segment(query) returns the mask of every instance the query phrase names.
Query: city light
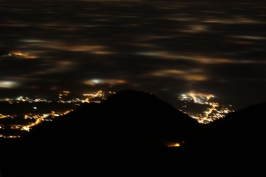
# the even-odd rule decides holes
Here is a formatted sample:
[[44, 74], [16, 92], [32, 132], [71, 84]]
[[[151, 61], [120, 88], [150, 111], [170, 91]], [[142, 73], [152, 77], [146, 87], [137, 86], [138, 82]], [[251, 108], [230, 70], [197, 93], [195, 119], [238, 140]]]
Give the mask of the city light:
[[85, 102], [90, 103], [90, 99], [98, 97], [104, 99], [105, 99], [104, 94], [100, 89], [99, 91], [91, 93], [84, 93], [83, 96], [87, 97], [85, 100]]
[[[30, 132], [31, 128], [43, 122], [44, 121], [53, 121], [53, 118], [69, 114], [74, 109], [70, 109], [63, 112], [62, 111], [58, 112], [54, 110], [50, 110], [50, 112], [48, 113], [43, 113], [42, 108], [38, 106], [32, 106], [31, 108], [36, 111], [40, 111], [38, 113], [32, 114], [33, 113], [23, 115], [24, 120], [29, 119], [30, 119], [34, 121], [35, 122], [30, 121], [27, 125], [23, 124], [10, 124], [10, 129], [14, 129], [24, 131]], [[57, 103], [71, 104], [75, 105], [79, 105], [86, 102], [89, 103], [101, 103], [103, 99], [104, 100], [106, 99], [105, 97], [105, 93], [101, 90], [99, 90], [95, 92], [89, 92], [82, 94], [83, 98], [73, 98], [71, 99], [70, 91], [65, 90], [58, 94], [58, 99]], [[18, 96], [20, 97], [12, 98], [8, 98], [0, 99], [0, 102], [7, 102], [10, 104], [31, 103], [52, 103], [52, 101], [50, 100], [39, 98], [31, 98], [23, 96]], [[8, 118], [12, 118], [13, 119], [19, 116], [14, 113], [14, 115], [9, 115], [1, 114], [0, 112], [0, 119]], [[21, 136], [13, 136], [5, 135], [1, 134], [0, 138], [18, 138]], [[0, 124], [0, 128], [1, 130], [5, 130], [6, 129], [6, 125], [4, 125]], [[110, 91], [107, 92], [108, 95], [116, 94], [116, 92]], [[93, 98], [97, 98], [96, 100]]]
[[63, 103], [65, 102], [61, 99], [64, 97], [67, 97], [70, 93], [70, 91], [63, 91], [63, 92], [59, 94], [58, 99], [59, 97], [59, 102]]
[[17, 52], [11, 52], [5, 55], [2, 56], [5, 57], [18, 57], [26, 59], [33, 59], [38, 58], [36, 56], [28, 54], [29, 53]]
[[166, 145], [168, 146], [166, 147], [180, 147], [180, 143], [170, 143]]
[[[182, 109], [178, 109], [187, 114], [192, 118], [203, 124], [207, 124], [221, 118], [225, 117], [225, 115], [234, 111], [231, 109], [232, 105], [227, 107], [218, 105], [218, 102], [211, 102], [210, 100], [214, 98], [214, 95], [210, 94], [199, 93], [193, 92], [189, 92], [179, 95], [178, 99], [183, 102]], [[24, 119], [30, 119], [35, 122], [30, 121], [27, 125], [19, 124], [13, 124], [9, 125], [11, 129], [15, 129], [23, 131], [30, 131], [32, 127], [37, 125], [45, 121], [52, 121], [52, 119], [61, 116], [69, 114], [74, 109], [70, 109], [63, 112], [57, 112], [51, 109], [49, 113], [45, 112], [41, 112], [33, 114], [32, 113], [23, 115]], [[71, 98], [70, 91], [65, 90], [58, 94], [58, 103], [78, 105], [82, 103], [100, 103], [107, 98], [105, 98], [105, 93], [101, 90], [94, 92], [88, 92], [82, 94], [83, 98]], [[22, 96], [14, 98], [10, 98], [0, 99], [0, 102], [7, 102], [11, 104], [28, 103], [37, 103], [41, 102], [46, 103], [51, 103], [52, 101], [46, 99], [38, 98], [33, 99], [28, 97]], [[205, 108], [202, 112], [198, 113], [187, 111], [187, 110], [192, 104], [200, 105]], [[0, 119], [11, 118], [13, 119], [17, 117], [17, 114], [11, 115], [0, 114]], [[182, 144], [176, 142], [166, 143], [166, 147], [178, 147]], [[42, 107], [32, 106], [31, 108], [36, 111], [42, 111]], [[13, 136], [1, 135], [2, 138], [17, 138], [20, 136]], [[1, 124], [0, 127], [2, 130], [6, 129], [6, 125]], [[108, 91], [107, 94], [109, 95], [116, 94], [116, 92]]]
[[[209, 102], [210, 99], [215, 97], [213, 96], [215, 95], [200, 93], [189, 92], [185, 94], [182, 94], [177, 98], [185, 104], [188, 102], [194, 103], [195, 104], [199, 104], [209, 106], [201, 113], [196, 114], [194, 113], [184, 111], [186, 110], [181, 109], [179, 110], [187, 114], [191, 117], [195, 119], [200, 123], [205, 124], [207, 124], [221, 118], [225, 117], [225, 115], [231, 112], [233, 112], [234, 111], [224, 106], [220, 106], [217, 102]], [[183, 105], [182, 108], [186, 108], [187, 106], [188, 105]], [[229, 107], [232, 107], [230, 104]]]

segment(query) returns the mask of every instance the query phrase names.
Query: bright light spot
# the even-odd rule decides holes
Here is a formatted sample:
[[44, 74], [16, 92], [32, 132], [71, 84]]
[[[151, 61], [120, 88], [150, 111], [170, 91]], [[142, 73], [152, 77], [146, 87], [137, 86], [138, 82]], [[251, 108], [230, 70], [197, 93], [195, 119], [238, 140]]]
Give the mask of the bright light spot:
[[97, 84], [100, 82], [98, 79], [95, 79], [91, 81]]
[[84, 82], [83, 83], [87, 85], [93, 86], [97, 84], [109, 84], [113, 85], [118, 84], [123, 84], [127, 82], [125, 80], [107, 79], [91, 79], [93, 80], [88, 80]]
[[85, 93], [82, 95], [88, 98], [84, 99], [86, 100], [84, 101], [89, 103], [90, 101], [89, 100], [96, 97], [102, 97], [100, 98], [105, 99], [104, 94], [100, 89], [99, 91], [98, 91], [95, 93], [96, 92], [92, 93]]
[[167, 147], [180, 147], [180, 143], [169, 143], [171, 144], [167, 144]]
[[0, 81], [0, 88], [13, 88], [19, 85], [18, 84], [18, 83], [14, 81]]

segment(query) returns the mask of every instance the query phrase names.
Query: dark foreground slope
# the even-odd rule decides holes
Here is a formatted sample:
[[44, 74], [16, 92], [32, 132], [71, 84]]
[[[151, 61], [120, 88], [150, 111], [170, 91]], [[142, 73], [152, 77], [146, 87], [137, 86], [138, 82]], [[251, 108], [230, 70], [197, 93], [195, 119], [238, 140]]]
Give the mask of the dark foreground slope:
[[206, 139], [201, 142], [194, 142], [194, 147], [198, 146], [198, 150], [199, 150], [208, 157], [209, 161], [215, 164], [213, 168], [220, 174], [228, 175], [249, 176], [266, 176], [266, 169], [265, 171], [266, 161], [265, 163], [266, 156], [265, 149], [266, 151], [266, 116], [265, 118], [266, 103], [262, 103], [264, 104], [254, 105], [244, 109], [231, 113], [223, 119], [218, 120], [211, 124], [206, 127], [208, 129], [209, 135]]
[[[255, 106], [230, 114], [225, 118], [208, 125], [201, 125], [192, 119], [156, 97], [148, 93], [133, 91], [122, 91], [110, 97], [102, 104], [84, 104], [75, 111], [52, 122], [41, 124], [33, 128], [31, 132], [20, 139], [10, 143], [5, 143], [1, 150], [1, 168], [4, 177], [11, 176], [99, 176], [154, 175], [161, 174], [166, 175], [193, 176], [201, 174], [216, 176], [237, 176], [250, 175], [261, 176], [264, 172], [265, 147], [264, 143], [265, 139], [265, 119], [261, 114], [266, 108], [265, 104]], [[181, 143], [180, 148], [166, 148], [165, 144], [175, 142]]]
[[[6, 149], [3, 155], [2, 168], [4, 175], [17, 176], [68, 176], [72, 175], [79, 176], [88, 176], [93, 174], [114, 176], [122, 174], [152, 174], [163, 169], [168, 168], [167, 161], [176, 160], [177, 157], [169, 156], [170, 151], [165, 148], [167, 144], [176, 142], [183, 143], [192, 142], [198, 133], [199, 124], [188, 116], [182, 113], [153, 95], [143, 92], [127, 90], [118, 93], [110, 97], [103, 104], [85, 104], [81, 106], [75, 111], [63, 117], [58, 118], [52, 122], [46, 122], [34, 127], [31, 131]], [[179, 159], [174, 165], [180, 165], [185, 162]], [[185, 159], [181, 153], [175, 153], [181, 159]], [[180, 148], [172, 151], [182, 151]]]

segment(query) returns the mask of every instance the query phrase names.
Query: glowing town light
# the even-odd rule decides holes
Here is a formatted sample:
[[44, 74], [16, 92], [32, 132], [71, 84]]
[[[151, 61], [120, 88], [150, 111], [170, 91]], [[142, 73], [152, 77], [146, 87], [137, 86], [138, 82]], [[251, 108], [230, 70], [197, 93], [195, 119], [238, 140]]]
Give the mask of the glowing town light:
[[180, 147], [180, 143], [170, 143], [166, 145], [168, 146], [166, 147]]
[[[215, 96], [211, 94], [207, 94], [190, 92], [186, 94], [181, 94], [181, 96], [177, 98], [185, 103], [193, 101], [193, 103], [198, 104], [202, 104], [211, 106], [205, 111], [203, 111], [203, 115], [201, 114], [194, 114], [188, 113], [189, 116], [195, 119], [200, 123], [206, 124], [214, 121], [215, 120], [225, 117], [225, 113], [226, 114], [234, 111], [229, 109], [225, 107], [220, 107], [218, 103], [214, 102], [210, 102], [208, 101]], [[184, 108], [188, 106], [184, 105], [182, 107]], [[182, 112], [186, 113], [185, 111]], [[217, 108], [219, 107], [220, 109]]]
[[99, 97], [103, 99], [105, 99], [103, 91], [99, 90], [99, 91], [91, 93], [84, 93], [83, 96], [87, 97], [85, 100], [85, 102], [89, 103], [90, 101], [90, 99], [94, 98]]

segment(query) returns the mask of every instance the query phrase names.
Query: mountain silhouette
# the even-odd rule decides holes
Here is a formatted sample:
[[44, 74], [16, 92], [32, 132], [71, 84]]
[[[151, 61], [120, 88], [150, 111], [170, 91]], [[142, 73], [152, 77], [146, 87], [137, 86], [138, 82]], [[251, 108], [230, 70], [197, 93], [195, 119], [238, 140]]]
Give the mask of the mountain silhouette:
[[[75, 111], [50, 123], [43, 124], [33, 127], [32, 132], [23, 138], [36, 136], [36, 139], [40, 139], [40, 137], [46, 137], [50, 136], [54, 138], [54, 134], [58, 134], [55, 136], [65, 136], [68, 138], [75, 136], [86, 138], [89, 131], [92, 135], [91, 139], [99, 139], [107, 141], [115, 146], [127, 143], [131, 144], [135, 142], [137, 147], [141, 143], [150, 143], [164, 146], [164, 140], [173, 141], [188, 141], [197, 134], [195, 134], [199, 126], [198, 123], [187, 115], [177, 110], [169, 104], [164, 102], [155, 96], [151, 94], [139, 91], [127, 90], [126, 91], [122, 91], [110, 97], [101, 104], [83, 104]], [[47, 135], [46, 127], [51, 131]]]
[[[74, 111], [65, 116], [60, 117], [51, 122], [44, 122], [32, 128], [31, 132], [26, 134], [12, 144], [8, 151], [6, 159], [17, 159], [4, 163], [5, 169], [15, 176], [18, 175], [17, 171], [8, 170], [10, 165], [24, 170], [28, 168], [24, 164], [25, 158], [31, 165], [30, 172], [26, 170], [28, 172], [27, 176], [33, 176], [38, 174], [40, 166], [45, 165], [44, 161], [49, 159], [49, 168], [51, 172], [49, 176], [58, 175], [58, 173], [66, 173], [54, 167], [58, 164], [61, 164], [75, 175], [79, 174], [88, 168], [86, 167], [82, 168], [84, 159], [93, 164], [93, 171], [99, 170], [105, 174], [107, 169], [114, 174], [131, 171], [135, 168], [135, 172], [148, 171], [145, 166], [152, 163], [154, 165], [165, 161], [157, 159], [164, 158], [162, 154], [168, 153], [164, 150], [168, 143], [186, 143], [192, 140], [197, 134], [197, 130], [200, 125], [194, 120], [158, 98], [152, 94], [140, 91], [126, 90], [111, 96], [101, 104], [90, 103], [82, 105]], [[131, 168], [130, 163], [136, 164]], [[119, 168], [123, 168], [122, 172]]]
[[[44, 122], [32, 128], [30, 132], [15, 140], [2, 140], [1, 153], [0, 167], [4, 177], [9, 176], [87, 176], [95, 174], [99, 176], [107, 175], [112, 176], [119, 176], [131, 174], [139, 175], [174, 174], [185, 176], [203, 174], [217, 176], [232, 176], [250, 174], [258, 175], [264, 173], [264, 167], [265, 163], [261, 162], [265, 157], [265, 127], [265, 120], [263, 116], [266, 104], [256, 105], [230, 114], [224, 118], [207, 125], [198, 124], [196, 121], [150, 93], [141, 91], [125, 90], [111, 96], [100, 104], [93, 103], [83, 104], [74, 111], [51, 122]], [[182, 146], [176, 148], [170, 148], [166, 146], [172, 143], [178, 143]]]
[[247, 108], [239, 110], [235, 112], [229, 114], [224, 118], [216, 121], [206, 126], [205, 133], [205, 139], [200, 142], [193, 142], [191, 145], [207, 157], [208, 157], [209, 162], [216, 162], [211, 166], [216, 171], [220, 171], [220, 176], [226, 176], [234, 174], [234, 175], [245, 176], [251, 175], [256, 176], [265, 176], [265, 167], [266, 163], [264, 161], [266, 157], [265, 151], [266, 145], [266, 137], [265, 139], [266, 132], [265, 125], [266, 121], [265, 117], [266, 103], [261, 103], [263, 104], [253, 105]]

